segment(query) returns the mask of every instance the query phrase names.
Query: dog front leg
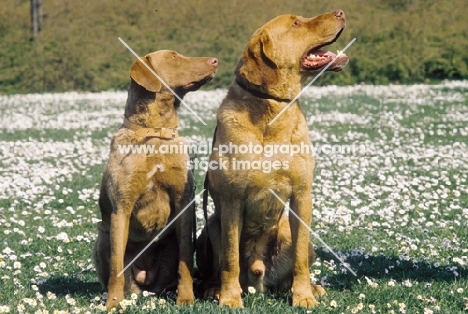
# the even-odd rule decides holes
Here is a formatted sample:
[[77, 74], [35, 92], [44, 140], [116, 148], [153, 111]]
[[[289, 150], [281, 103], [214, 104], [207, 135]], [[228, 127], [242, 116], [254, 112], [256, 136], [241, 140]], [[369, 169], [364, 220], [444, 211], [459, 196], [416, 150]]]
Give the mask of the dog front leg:
[[[318, 304], [312, 293], [310, 279], [308, 258], [309, 240], [309, 231], [294, 214], [289, 214], [289, 218], [292, 240], [292, 247], [294, 255], [293, 278], [292, 290], [293, 296], [292, 305], [307, 308], [315, 306]], [[312, 220], [312, 201], [311, 196], [308, 190], [304, 190], [300, 193], [293, 193], [290, 204], [291, 204], [291, 208], [309, 227]]]
[[191, 205], [184, 214], [179, 217], [176, 225], [179, 249], [178, 275], [179, 277], [178, 284], [176, 305], [191, 305], [194, 303], [193, 280], [192, 276], [193, 260], [193, 254], [194, 250], [192, 240], [192, 229], [190, 215], [194, 215], [195, 210], [194, 205]]
[[239, 245], [243, 224], [243, 211], [239, 200], [221, 200], [221, 210], [220, 214], [221, 228], [221, 241], [222, 245], [221, 260], [221, 286], [219, 304], [221, 306], [225, 305], [230, 307], [239, 308], [243, 308], [243, 303], [241, 297], [241, 287], [239, 281], [240, 268], [239, 261], [240, 256], [239, 251]]
[[131, 211], [127, 211], [123, 208], [119, 207], [111, 215], [111, 229], [110, 233], [111, 239], [111, 244], [110, 273], [108, 287], [108, 298], [106, 304], [106, 308], [109, 310], [117, 307], [124, 298], [125, 275], [120, 273], [124, 270], [124, 257], [128, 240], [129, 222], [130, 216], [126, 213]]

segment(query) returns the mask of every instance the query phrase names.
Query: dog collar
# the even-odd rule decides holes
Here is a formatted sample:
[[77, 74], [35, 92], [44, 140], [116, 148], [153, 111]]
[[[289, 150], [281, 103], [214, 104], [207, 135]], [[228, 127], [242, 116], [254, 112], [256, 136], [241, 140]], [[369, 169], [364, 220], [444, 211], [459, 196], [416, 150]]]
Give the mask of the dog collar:
[[137, 124], [133, 123], [124, 115], [123, 125], [127, 128], [133, 131], [137, 136], [145, 138], [151, 137], [155, 137], [163, 139], [175, 139], [179, 136], [177, 128], [145, 128]]
[[236, 82], [241, 88], [255, 96], [259, 98], [266, 99], [270, 99], [275, 100], [279, 102], [291, 102], [291, 99], [287, 99], [275, 97], [266, 93], [255, 90], [249, 88], [243, 83], [240, 80], [236, 79]]

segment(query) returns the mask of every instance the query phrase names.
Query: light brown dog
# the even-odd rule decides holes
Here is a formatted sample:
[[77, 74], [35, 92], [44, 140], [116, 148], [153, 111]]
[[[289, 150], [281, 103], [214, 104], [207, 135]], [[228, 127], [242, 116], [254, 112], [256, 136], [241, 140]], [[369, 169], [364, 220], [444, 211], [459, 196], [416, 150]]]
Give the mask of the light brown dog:
[[[267, 237], [262, 259], [253, 259], [254, 255], [248, 252], [242, 250], [250, 246], [246, 245], [244, 248], [241, 244], [240, 263], [240, 275], [239, 280], [243, 291], [248, 291], [248, 287], [253, 287], [257, 292], [274, 291], [286, 291], [291, 288], [292, 281], [293, 259], [293, 255], [290, 230], [287, 216], [283, 214], [278, 222], [277, 229], [273, 229]], [[209, 217], [208, 222], [197, 240], [197, 265], [200, 273], [203, 277], [206, 298], [219, 298], [220, 276], [220, 254], [222, 250], [220, 224], [219, 219], [215, 214]], [[315, 252], [311, 243], [309, 241], [308, 256], [309, 265], [315, 261]], [[312, 287], [314, 294], [319, 295], [326, 294], [322, 287], [313, 285]]]
[[[159, 241], [153, 244], [125, 271], [124, 275], [118, 276], [127, 264], [141, 252], [168, 223], [190, 203], [194, 196], [194, 185], [187, 154], [162, 154], [145, 152], [144, 148], [156, 148], [172, 144], [179, 145], [183, 140], [177, 133], [178, 121], [176, 110], [180, 105], [180, 100], [143, 65], [138, 59], [132, 66], [130, 71], [131, 83], [126, 104], [124, 123], [113, 136], [109, 160], [103, 176], [99, 202], [102, 220], [98, 225], [98, 235], [93, 254], [99, 281], [108, 292], [107, 309], [115, 308], [124, 297], [124, 292], [137, 292], [144, 289], [150, 291], [159, 292], [176, 284], [178, 293], [177, 304], [192, 304], [194, 300], [192, 273], [193, 258], [192, 225], [191, 215], [195, 215], [193, 204], [161, 236]], [[181, 98], [189, 91], [194, 91], [213, 78], [219, 61], [215, 58], [187, 58], [174, 51], [163, 50], [149, 54], [142, 59]], [[133, 151], [124, 145], [130, 145], [141, 151]]]
[[[311, 185], [313, 180], [314, 162], [312, 152], [303, 148], [298, 152], [293, 153], [293, 148], [311, 146], [305, 117], [297, 100], [288, 105], [300, 91], [306, 78], [323, 69], [337, 55], [319, 49], [335, 41], [345, 27], [344, 11], [338, 10], [311, 18], [305, 18], [293, 15], [282, 15], [268, 22], [253, 34], [235, 70], [236, 77], [218, 111], [213, 151], [210, 158], [211, 166], [207, 176], [209, 190], [215, 204], [215, 214], [209, 220], [197, 244], [197, 263], [204, 277], [215, 286], [205, 293], [209, 296], [216, 296], [219, 290], [219, 304], [234, 307], [242, 307], [241, 287], [253, 286], [260, 291], [268, 289], [292, 289], [292, 302], [293, 306], [311, 307], [317, 304], [313, 294], [323, 294], [324, 290], [318, 286], [310, 286], [309, 266], [315, 255], [309, 240], [309, 230], [293, 215], [285, 216], [283, 204], [271, 193], [270, 188], [285, 202], [289, 199], [291, 208], [307, 225], [311, 225], [312, 213]], [[347, 55], [342, 55], [329, 66], [328, 70], [341, 71], [348, 61]], [[288, 108], [271, 124], [284, 108]]]

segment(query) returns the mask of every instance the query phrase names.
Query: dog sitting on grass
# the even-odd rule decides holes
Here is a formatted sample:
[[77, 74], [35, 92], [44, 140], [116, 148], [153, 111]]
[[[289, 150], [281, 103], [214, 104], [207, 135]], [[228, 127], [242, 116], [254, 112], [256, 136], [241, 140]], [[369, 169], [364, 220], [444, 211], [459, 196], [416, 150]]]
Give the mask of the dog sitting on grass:
[[[174, 51], [163, 50], [148, 54], [143, 59], [145, 66], [139, 59], [132, 65], [130, 73], [131, 81], [123, 123], [112, 139], [110, 156], [102, 180], [99, 202], [102, 219], [98, 224], [98, 236], [93, 253], [94, 261], [99, 279], [103, 287], [108, 290], [107, 309], [116, 308], [124, 298], [124, 292], [137, 292], [144, 290], [160, 293], [163, 289], [173, 286], [177, 287], [177, 304], [194, 304], [192, 270], [193, 263], [192, 218], [194, 210], [193, 204], [161, 235], [159, 241], [150, 244], [153, 240], [174, 217], [190, 204], [194, 197], [194, 185], [192, 173], [189, 169], [189, 156], [185, 154], [154, 154], [122, 152], [121, 147], [125, 145], [144, 145], [156, 147], [173, 144], [178, 146], [183, 140], [178, 134], [177, 128], [179, 121], [176, 111], [180, 105], [180, 99], [187, 93], [198, 89], [214, 77], [218, 64], [217, 58], [191, 58], [183, 56]], [[140, 254], [146, 246], [149, 246], [124, 273], [120, 275], [126, 265]], [[152, 69], [179, 97], [175, 96], [146, 66]]]

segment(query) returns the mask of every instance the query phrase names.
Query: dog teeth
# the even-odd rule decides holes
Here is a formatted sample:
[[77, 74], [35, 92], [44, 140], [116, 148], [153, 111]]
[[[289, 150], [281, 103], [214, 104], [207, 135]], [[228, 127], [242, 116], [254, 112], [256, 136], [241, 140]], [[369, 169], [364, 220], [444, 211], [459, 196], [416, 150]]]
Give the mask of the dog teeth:
[[309, 57], [307, 58], [322, 58], [322, 59], [326, 57], [319, 55], [312, 54], [307, 56]]

